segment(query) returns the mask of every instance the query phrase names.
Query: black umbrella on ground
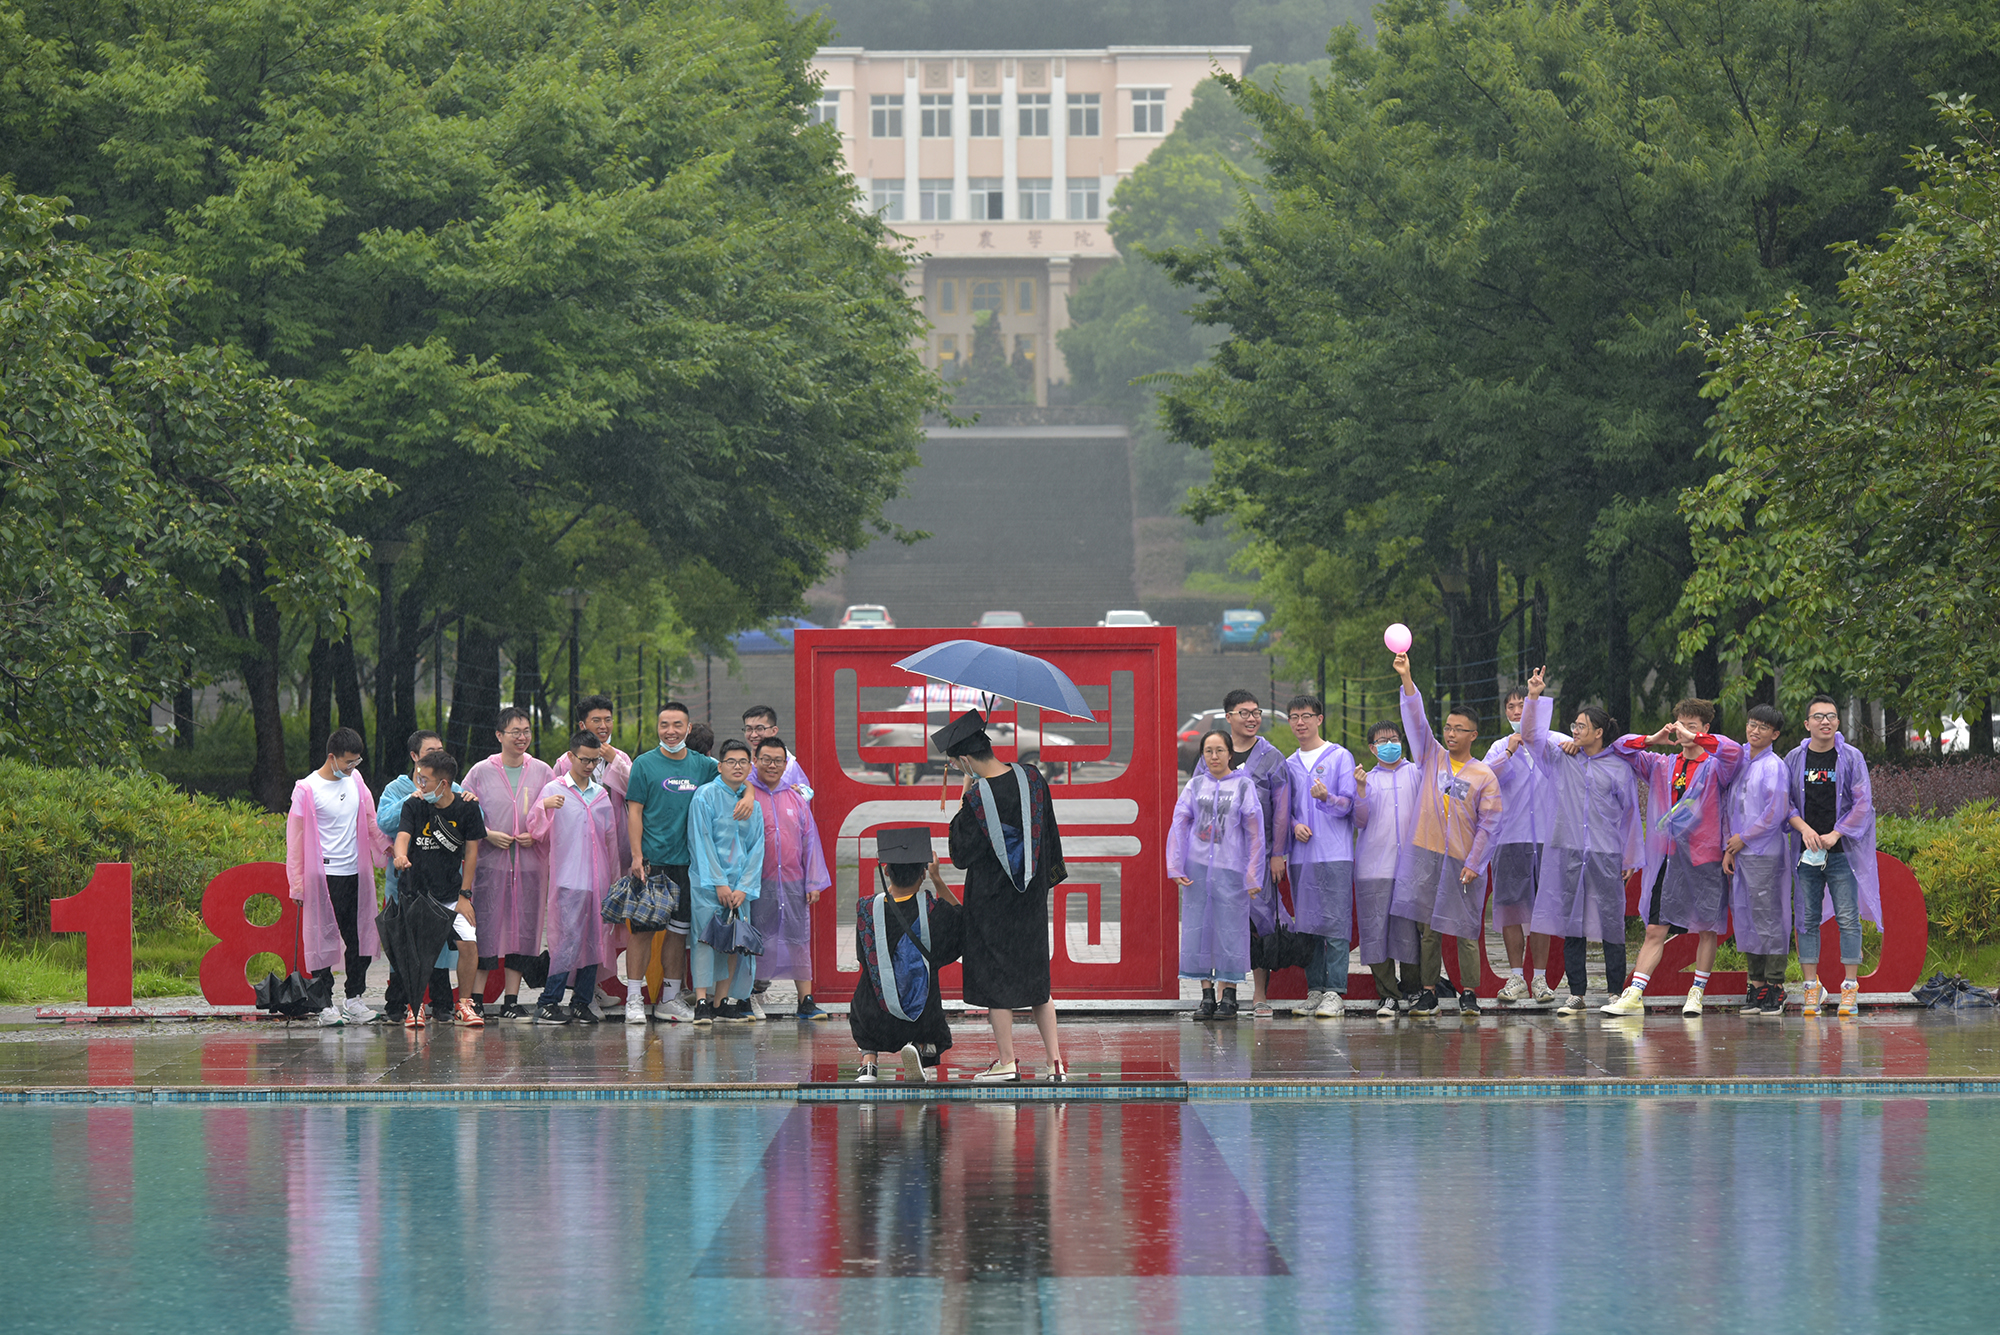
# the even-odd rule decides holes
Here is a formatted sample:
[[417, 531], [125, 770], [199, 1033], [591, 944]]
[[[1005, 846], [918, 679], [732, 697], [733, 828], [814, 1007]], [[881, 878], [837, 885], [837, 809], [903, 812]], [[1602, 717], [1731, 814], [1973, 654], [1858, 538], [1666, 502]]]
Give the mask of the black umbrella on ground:
[[377, 916], [378, 937], [394, 973], [401, 979], [406, 994], [419, 1005], [424, 996], [437, 958], [446, 942], [454, 938], [455, 907], [421, 893], [403, 893], [390, 900]]
[[283, 978], [273, 972], [253, 987], [257, 1008], [288, 1018], [302, 1018], [309, 1015], [315, 1015], [331, 1006], [332, 979], [315, 979], [302, 973], [294, 972]]

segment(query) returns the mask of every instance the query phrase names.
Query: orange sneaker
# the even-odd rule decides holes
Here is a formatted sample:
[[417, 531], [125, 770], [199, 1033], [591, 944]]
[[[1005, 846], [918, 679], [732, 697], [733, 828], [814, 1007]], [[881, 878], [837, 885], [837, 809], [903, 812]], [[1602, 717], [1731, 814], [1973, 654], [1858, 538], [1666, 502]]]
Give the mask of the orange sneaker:
[[407, 1027], [420, 1029], [425, 1027], [428, 1016], [428, 1005], [412, 1004], [406, 1023]]
[[460, 1024], [467, 1027], [484, 1027], [486, 1021], [474, 1008], [470, 998], [461, 998], [457, 1003], [453, 1018]]

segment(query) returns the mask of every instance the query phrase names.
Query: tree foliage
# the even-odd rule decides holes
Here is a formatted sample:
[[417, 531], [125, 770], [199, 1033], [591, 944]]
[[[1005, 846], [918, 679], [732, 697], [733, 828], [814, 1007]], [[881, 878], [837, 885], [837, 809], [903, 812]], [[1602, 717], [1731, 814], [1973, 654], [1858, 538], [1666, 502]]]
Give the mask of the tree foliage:
[[1709, 450], [1723, 470], [1681, 497], [1698, 564], [1683, 596], [1689, 650], [1715, 643], [1754, 677], [1782, 669], [1782, 696], [1796, 707], [1818, 691], [1841, 686], [1886, 699], [1912, 716], [1947, 713], [2000, 687], [2000, 277], [2000, 154], [1993, 117], [1958, 99], [1940, 107], [1952, 144], [1924, 146], [1909, 157], [1921, 184], [1894, 194], [1896, 226], [1873, 248], [1850, 242], [1833, 248], [1848, 258], [1834, 319], [1824, 320], [1796, 295], [1723, 333], [1701, 325], [1697, 337], [1709, 364], [1705, 391], [1717, 404]]

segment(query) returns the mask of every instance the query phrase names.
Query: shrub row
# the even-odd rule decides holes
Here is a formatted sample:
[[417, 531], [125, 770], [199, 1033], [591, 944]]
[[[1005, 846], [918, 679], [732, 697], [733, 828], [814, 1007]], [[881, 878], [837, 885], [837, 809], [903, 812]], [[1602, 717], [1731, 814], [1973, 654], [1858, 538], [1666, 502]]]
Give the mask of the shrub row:
[[43, 936], [49, 929], [49, 902], [81, 891], [99, 861], [134, 863], [134, 914], [138, 928], [179, 925], [198, 910], [207, 883], [221, 871], [244, 862], [283, 859], [283, 816], [267, 814], [247, 803], [188, 796], [160, 775], [145, 771], [45, 769], [0, 758], [0, 934], [10, 938]]
[[1969, 756], [1940, 761], [1917, 761], [1890, 766], [1879, 762], [1871, 765], [1871, 784], [1874, 804], [1879, 816], [1943, 818], [1972, 803], [2000, 799], [2000, 759], [1982, 756]]

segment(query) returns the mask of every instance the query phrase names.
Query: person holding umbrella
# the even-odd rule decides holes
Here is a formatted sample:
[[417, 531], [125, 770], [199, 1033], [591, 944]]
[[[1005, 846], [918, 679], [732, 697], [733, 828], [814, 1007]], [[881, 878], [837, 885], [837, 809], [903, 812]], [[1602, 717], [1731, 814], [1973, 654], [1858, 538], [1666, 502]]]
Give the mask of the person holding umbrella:
[[1061, 1057], [1055, 1007], [1051, 997], [1049, 892], [1068, 877], [1047, 782], [1036, 768], [997, 761], [980, 712], [968, 710], [931, 736], [932, 744], [971, 780], [949, 828], [950, 861], [965, 872], [963, 995], [967, 1005], [987, 1008], [997, 1047], [996, 1060], [972, 1078], [980, 1082], [1012, 1082], [1021, 1079], [1012, 1041], [1012, 1010], [1031, 1008], [1047, 1054], [1051, 1082], [1067, 1081], [1067, 1067]]
[[[453, 905], [456, 915], [476, 932], [477, 919], [472, 897], [481, 843], [487, 833], [480, 806], [454, 792], [459, 762], [442, 748], [424, 752], [417, 765], [417, 791], [403, 802], [394, 849], [394, 862], [404, 892]], [[410, 1003], [403, 1019], [407, 1027], [420, 1028], [424, 1023], [420, 994], [428, 977], [432, 1016], [453, 1018], [467, 1027], [483, 1027], [486, 1022], [472, 1000], [478, 950], [476, 937], [458, 940], [459, 975], [464, 987], [455, 1009], [445, 970], [431, 966], [402, 981]], [[420, 955], [413, 965], [430, 964]]]

